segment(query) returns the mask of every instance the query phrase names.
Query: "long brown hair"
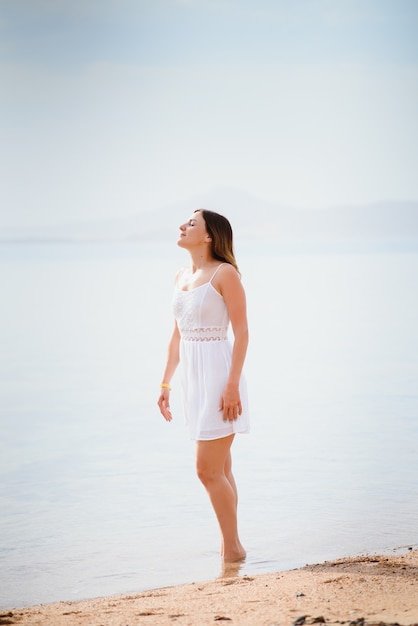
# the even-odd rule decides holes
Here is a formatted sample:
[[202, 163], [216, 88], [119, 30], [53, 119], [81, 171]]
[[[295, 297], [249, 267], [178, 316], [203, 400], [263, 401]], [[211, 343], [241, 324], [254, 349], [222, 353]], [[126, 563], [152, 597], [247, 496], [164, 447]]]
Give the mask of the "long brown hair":
[[205, 222], [208, 235], [211, 237], [211, 252], [214, 259], [231, 264], [239, 274], [238, 266], [235, 258], [233, 246], [233, 233], [231, 225], [227, 218], [215, 212], [204, 209], [198, 209], [194, 212], [201, 212]]

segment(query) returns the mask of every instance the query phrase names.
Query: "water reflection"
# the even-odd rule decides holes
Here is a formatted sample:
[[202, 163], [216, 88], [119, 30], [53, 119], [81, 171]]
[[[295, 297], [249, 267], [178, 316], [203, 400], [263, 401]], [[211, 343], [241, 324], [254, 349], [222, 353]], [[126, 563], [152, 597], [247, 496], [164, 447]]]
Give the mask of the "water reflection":
[[240, 573], [243, 568], [246, 559], [245, 558], [238, 561], [232, 562], [228, 562], [222, 561], [222, 568], [220, 576], [218, 578], [222, 579], [225, 578], [234, 578], [238, 577]]

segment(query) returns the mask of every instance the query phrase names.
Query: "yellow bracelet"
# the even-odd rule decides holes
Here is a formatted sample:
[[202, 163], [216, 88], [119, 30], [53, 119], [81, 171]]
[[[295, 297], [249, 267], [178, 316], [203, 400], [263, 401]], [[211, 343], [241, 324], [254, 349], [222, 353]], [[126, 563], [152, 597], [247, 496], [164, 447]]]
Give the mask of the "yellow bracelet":
[[161, 389], [165, 388], [169, 390], [170, 392], [172, 388], [171, 387], [168, 383], [162, 383], [160, 386]]

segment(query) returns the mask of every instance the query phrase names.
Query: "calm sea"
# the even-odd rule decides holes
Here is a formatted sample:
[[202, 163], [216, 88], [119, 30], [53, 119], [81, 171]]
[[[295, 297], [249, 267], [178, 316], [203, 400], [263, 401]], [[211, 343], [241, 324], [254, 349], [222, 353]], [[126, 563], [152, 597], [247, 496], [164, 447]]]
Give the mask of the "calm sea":
[[[178, 267], [189, 262], [184, 252], [169, 244], [13, 244], [0, 246], [0, 422], [0, 608], [93, 597], [215, 578], [221, 574], [217, 525], [206, 495], [194, 474], [194, 448], [184, 428], [177, 378], [173, 382], [174, 423], [166, 424], [157, 411], [156, 400], [172, 323], [170, 305], [173, 277]], [[248, 298], [251, 341], [246, 368], [251, 404], [252, 434], [237, 437], [234, 446], [235, 473], [240, 493], [240, 534], [249, 556], [240, 573], [258, 574], [368, 551], [388, 551], [418, 544], [418, 253], [334, 253], [266, 252], [244, 244], [238, 254]]]

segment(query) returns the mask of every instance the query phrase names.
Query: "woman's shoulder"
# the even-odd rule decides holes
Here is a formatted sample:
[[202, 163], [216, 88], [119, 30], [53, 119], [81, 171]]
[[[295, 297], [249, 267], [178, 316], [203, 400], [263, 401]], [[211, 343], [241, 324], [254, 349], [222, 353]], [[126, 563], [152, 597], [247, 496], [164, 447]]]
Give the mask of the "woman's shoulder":
[[240, 278], [240, 274], [239, 273], [232, 264], [228, 262], [224, 262], [219, 265], [219, 270], [216, 274], [228, 279], [229, 278], [235, 279], [236, 278]]
[[241, 284], [240, 274], [234, 267], [231, 263], [226, 262], [221, 264], [213, 279], [213, 285], [222, 295], [228, 289]]

